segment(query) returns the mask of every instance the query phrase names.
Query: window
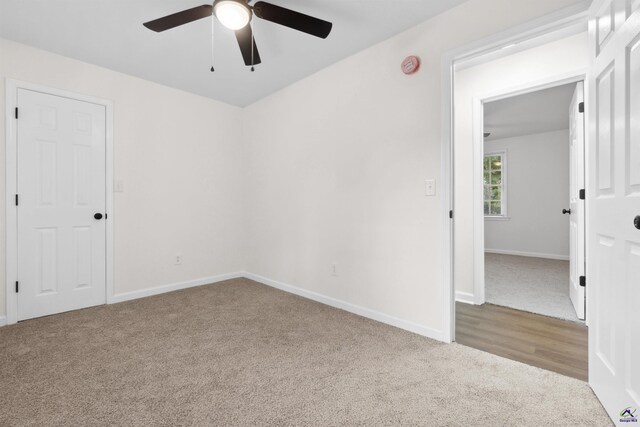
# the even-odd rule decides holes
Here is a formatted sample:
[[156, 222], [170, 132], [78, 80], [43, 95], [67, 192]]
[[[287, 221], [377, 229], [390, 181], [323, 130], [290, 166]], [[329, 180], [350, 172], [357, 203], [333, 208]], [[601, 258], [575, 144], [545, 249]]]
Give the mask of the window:
[[484, 157], [484, 215], [490, 217], [506, 217], [506, 152], [499, 153], [486, 153]]

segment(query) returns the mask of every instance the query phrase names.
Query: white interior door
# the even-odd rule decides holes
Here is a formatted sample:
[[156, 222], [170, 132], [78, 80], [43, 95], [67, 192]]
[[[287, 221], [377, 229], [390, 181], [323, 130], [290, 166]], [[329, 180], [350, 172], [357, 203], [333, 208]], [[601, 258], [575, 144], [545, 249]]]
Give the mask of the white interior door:
[[585, 289], [581, 283], [581, 279], [585, 274], [585, 209], [584, 202], [581, 198], [581, 191], [585, 189], [584, 154], [585, 133], [584, 128], [584, 115], [580, 107], [584, 100], [584, 82], [578, 82], [576, 87], [570, 108], [570, 298], [579, 319], [585, 319]]
[[[18, 321], [106, 303], [106, 234], [105, 219], [106, 195], [105, 134], [106, 122], [104, 106], [24, 89], [18, 89], [17, 100], [19, 115], [17, 122], [18, 258]], [[93, 216], [97, 213], [104, 215], [100, 220]]]
[[640, 13], [637, 0], [595, 0], [590, 11], [589, 27], [591, 51], [591, 61], [589, 81], [589, 102], [587, 106], [590, 137], [589, 141], [587, 217], [589, 225], [587, 239], [587, 309], [590, 321], [589, 334], [589, 382], [614, 422], [619, 425], [626, 425], [630, 421], [640, 422], [640, 277], [640, 224], [634, 225], [634, 220], [640, 213]]

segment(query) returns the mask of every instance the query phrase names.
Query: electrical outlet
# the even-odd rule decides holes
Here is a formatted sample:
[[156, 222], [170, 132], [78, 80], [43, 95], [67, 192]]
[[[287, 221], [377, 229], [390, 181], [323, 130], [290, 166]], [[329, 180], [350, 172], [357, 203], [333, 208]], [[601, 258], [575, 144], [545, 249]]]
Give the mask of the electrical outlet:
[[332, 264], [331, 275], [334, 276], [338, 276], [337, 265], [338, 264], [334, 263]]
[[175, 257], [175, 265], [182, 265], [182, 256], [181, 254], [177, 254]]

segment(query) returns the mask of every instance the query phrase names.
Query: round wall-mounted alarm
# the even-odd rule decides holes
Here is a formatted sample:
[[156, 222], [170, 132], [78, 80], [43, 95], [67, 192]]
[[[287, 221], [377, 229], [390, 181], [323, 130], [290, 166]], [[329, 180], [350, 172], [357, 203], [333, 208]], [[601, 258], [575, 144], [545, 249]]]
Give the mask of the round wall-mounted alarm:
[[402, 65], [401, 63], [401, 68], [404, 74], [409, 75], [416, 73], [419, 70], [420, 66], [420, 59], [416, 56], [409, 56], [403, 60]]

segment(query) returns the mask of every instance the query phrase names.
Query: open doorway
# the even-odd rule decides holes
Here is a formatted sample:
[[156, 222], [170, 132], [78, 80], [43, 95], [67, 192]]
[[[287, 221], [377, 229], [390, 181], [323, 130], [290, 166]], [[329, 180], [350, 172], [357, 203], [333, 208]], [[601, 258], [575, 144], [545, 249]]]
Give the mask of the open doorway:
[[588, 56], [586, 33], [580, 32], [510, 53], [508, 48], [483, 60], [476, 58], [469, 64], [456, 64], [454, 72], [454, 222], [453, 226], [454, 282], [456, 301], [455, 340], [459, 343], [532, 365], [584, 380], [588, 379], [588, 331], [585, 323], [584, 272], [584, 200], [580, 199], [584, 185], [584, 82]]
[[[630, 291], [637, 282], [640, 250], [638, 203], [640, 179], [632, 173], [638, 170], [638, 138], [633, 139], [634, 124], [639, 112], [637, 79], [640, 62], [638, 54], [640, 21], [636, 2], [624, 1], [594, 0], [587, 14], [575, 15], [575, 23], [588, 18], [588, 39], [571, 49], [556, 46], [541, 53], [531, 49], [523, 55], [512, 54], [509, 60], [503, 61], [505, 53], [532, 39], [543, 32], [532, 30], [539, 22], [526, 25], [449, 52], [444, 56], [442, 77], [446, 94], [441, 105], [447, 127], [443, 128], [443, 163], [445, 184], [443, 218], [449, 226], [443, 242], [446, 255], [443, 268], [449, 295], [445, 313], [446, 336], [458, 342], [530, 364], [587, 380], [613, 421], [624, 421], [638, 404], [637, 384], [633, 383], [631, 372], [638, 355], [632, 319], [637, 313]], [[488, 100], [485, 92], [508, 89], [513, 93], [554, 81], [560, 84], [579, 80], [586, 81], [585, 121], [587, 125], [585, 198], [572, 196], [572, 203], [583, 203], [586, 208], [586, 286], [588, 297], [585, 324], [485, 303], [484, 286], [478, 288], [478, 276], [484, 281], [484, 253], [475, 249], [485, 241], [476, 239], [475, 229], [484, 228], [475, 223], [474, 206], [482, 206], [483, 192], [477, 193], [473, 189], [475, 173], [473, 159], [485, 153], [476, 153], [476, 136], [485, 132], [481, 123], [478, 127], [469, 117], [476, 108], [482, 111], [480, 99]], [[561, 19], [550, 17], [549, 21], [568, 29]], [[579, 364], [582, 372], [570, 371]]]
[[487, 303], [580, 323], [585, 319], [585, 294], [580, 278], [584, 276], [584, 205], [580, 200], [580, 194], [584, 187], [584, 121], [581, 109], [584, 97], [583, 81], [546, 88], [484, 103], [483, 160], [484, 272], [485, 299]]

